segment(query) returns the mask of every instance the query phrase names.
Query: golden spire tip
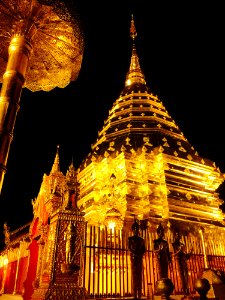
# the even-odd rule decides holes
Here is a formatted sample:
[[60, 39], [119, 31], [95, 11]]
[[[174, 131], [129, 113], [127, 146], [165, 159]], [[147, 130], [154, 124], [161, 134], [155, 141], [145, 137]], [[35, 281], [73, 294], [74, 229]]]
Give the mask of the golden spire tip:
[[133, 15], [132, 13], [131, 18], [131, 22], [130, 31], [130, 35], [133, 40], [136, 38], [137, 34], [135, 25]]

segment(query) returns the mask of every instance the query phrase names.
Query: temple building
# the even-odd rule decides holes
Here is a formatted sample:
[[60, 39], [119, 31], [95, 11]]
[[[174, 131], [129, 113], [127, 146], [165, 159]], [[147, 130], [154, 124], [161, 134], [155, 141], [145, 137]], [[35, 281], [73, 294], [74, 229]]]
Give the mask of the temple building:
[[[134, 285], [132, 278], [130, 253], [128, 247], [128, 238], [133, 235], [132, 226], [134, 222], [138, 223], [140, 235], [144, 240], [146, 250], [143, 257], [142, 280], [142, 295], [151, 299], [156, 292], [157, 281], [161, 279], [154, 245], [158, 237], [159, 227], [163, 229], [163, 237], [168, 243], [170, 255], [168, 275], [174, 286], [173, 295], [195, 294], [195, 279], [205, 276], [210, 281], [212, 298], [216, 293], [214, 284], [223, 284], [222, 275], [225, 270], [225, 216], [220, 207], [223, 201], [217, 191], [225, 177], [214, 162], [200, 156], [186, 138], [158, 97], [152, 93], [145, 79], [139, 60], [136, 42], [137, 31], [132, 17], [130, 33], [132, 43], [130, 64], [123, 89], [113, 104], [106, 119], [90, 152], [84, 159], [76, 171], [72, 162], [65, 175], [60, 170], [60, 150], [58, 146], [50, 175], [45, 174], [37, 197], [32, 201], [33, 209], [33, 221], [11, 233], [5, 223], [5, 247], [0, 254], [0, 283], [1, 293], [21, 294], [25, 300], [58, 299], [71, 299], [89, 297], [103, 297], [108, 298], [133, 296]], [[186, 249], [188, 276], [186, 286], [178, 268], [178, 262], [175, 256], [173, 245], [177, 232]]]

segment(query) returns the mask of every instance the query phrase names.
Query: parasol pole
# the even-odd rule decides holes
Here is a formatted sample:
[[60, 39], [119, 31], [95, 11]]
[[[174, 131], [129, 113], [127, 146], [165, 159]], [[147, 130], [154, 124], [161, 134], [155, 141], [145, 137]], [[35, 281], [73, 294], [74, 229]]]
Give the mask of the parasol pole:
[[23, 85], [24, 85], [26, 72], [29, 64], [29, 60], [32, 49], [31, 45], [26, 39], [23, 35], [15, 35], [11, 40], [8, 50], [8, 60], [6, 70], [3, 76], [3, 80], [2, 85], [0, 96], [0, 194], [2, 189], [4, 178], [7, 169], [6, 167], [11, 143], [13, 138], [13, 134], [17, 113], [20, 107], [20, 98]]

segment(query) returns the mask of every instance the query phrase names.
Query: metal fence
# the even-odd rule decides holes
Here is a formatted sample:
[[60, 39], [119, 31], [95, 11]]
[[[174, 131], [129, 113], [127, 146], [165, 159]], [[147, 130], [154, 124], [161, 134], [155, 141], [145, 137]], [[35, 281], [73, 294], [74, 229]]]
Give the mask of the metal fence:
[[[87, 225], [85, 241], [84, 276], [84, 286], [91, 297], [123, 297], [132, 296], [131, 264], [130, 255], [128, 248], [128, 237], [132, 235], [132, 232], [128, 232], [121, 230], [110, 230], [105, 227], [103, 228]], [[184, 241], [187, 246], [187, 250], [193, 249], [193, 253], [188, 261], [189, 279], [190, 290], [194, 293], [194, 282], [201, 274], [206, 267], [205, 262], [207, 258], [208, 267], [215, 269], [225, 270], [225, 257], [216, 255], [205, 255], [205, 251], [201, 239], [193, 237], [183, 237]], [[143, 296], [150, 297], [155, 293], [155, 286], [156, 282], [159, 278], [156, 261], [153, 249], [153, 241], [157, 238], [156, 233], [146, 229], [140, 233], [145, 240], [146, 252], [143, 259], [143, 274], [141, 274], [143, 286]], [[174, 290], [173, 294], [182, 294], [182, 285], [179, 276], [177, 263], [172, 254], [172, 261], [169, 266], [169, 275], [174, 285]], [[168, 233], [165, 237], [169, 243], [171, 248], [172, 238]]]

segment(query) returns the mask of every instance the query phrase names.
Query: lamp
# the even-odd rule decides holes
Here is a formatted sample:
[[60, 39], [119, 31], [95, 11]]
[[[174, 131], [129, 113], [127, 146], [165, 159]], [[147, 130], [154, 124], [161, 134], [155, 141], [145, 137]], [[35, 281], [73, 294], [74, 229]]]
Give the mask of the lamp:
[[121, 230], [123, 226], [123, 222], [121, 214], [116, 208], [111, 208], [113, 209], [108, 210], [106, 214], [105, 221], [105, 226], [106, 224], [107, 228], [112, 229], [112, 230], [117, 229]]

